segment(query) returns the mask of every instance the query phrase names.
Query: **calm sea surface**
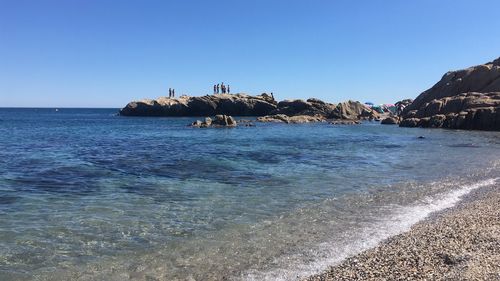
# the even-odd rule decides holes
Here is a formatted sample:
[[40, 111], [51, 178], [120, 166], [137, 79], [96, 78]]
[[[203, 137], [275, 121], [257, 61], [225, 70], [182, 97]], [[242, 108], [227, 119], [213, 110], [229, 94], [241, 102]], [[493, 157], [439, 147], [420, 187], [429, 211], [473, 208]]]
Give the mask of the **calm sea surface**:
[[401, 232], [433, 211], [452, 206], [462, 195], [475, 188], [500, 183], [500, 133], [402, 128], [367, 122], [358, 126], [334, 126], [326, 123], [294, 125], [256, 123], [257, 127], [239, 127], [232, 129], [195, 129], [185, 126], [197, 118], [130, 118], [116, 116], [116, 109], [0, 109], [0, 280], [222, 280], [290, 280], [313, 273], [377, 243], [387, 237]]

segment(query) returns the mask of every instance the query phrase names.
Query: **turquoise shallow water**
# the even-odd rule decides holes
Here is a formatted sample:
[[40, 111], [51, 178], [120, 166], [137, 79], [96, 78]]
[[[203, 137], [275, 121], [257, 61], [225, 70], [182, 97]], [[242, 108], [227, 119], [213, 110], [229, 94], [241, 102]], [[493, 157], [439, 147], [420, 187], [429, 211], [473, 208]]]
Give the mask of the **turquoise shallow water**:
[[458, 192], [499, 182], [500, 133], [401, 128], [368, 122], [358, 126], [334, 126], [326, 123], [297, 125], [268, 124], [230, 129], [195, 129], [185, 126], [195, 118], [129, 118], [116, 116], [117, 109], [0, 109], [0, 258], [0, 280], [151, 280], [290, 279], [316, 272], [327, 265], [375, 244], [382, 239], [403, 230], [429, 213], [452, 204]]

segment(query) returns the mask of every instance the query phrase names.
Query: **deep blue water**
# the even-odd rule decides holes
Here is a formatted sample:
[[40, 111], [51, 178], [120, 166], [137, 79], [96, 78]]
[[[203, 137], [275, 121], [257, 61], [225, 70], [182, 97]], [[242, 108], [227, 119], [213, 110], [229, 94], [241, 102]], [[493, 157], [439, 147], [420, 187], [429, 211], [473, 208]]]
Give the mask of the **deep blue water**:
[[405, 223], [394, 218], [415, 207], [424, 217], [438, 199], [446, 201], [446, 194], [479, 183], [494, 184], [499, 176], [500, 136], [499, 132], [482, 132], [402, 128], [369, 122], [356, 126], [336, 126], [326, 123], [295, 125], [257, 123], [255, 127], [239, 127], [231, 129], [197, 129], [186, 126], [196, 118], [130, 118], [117, 116], [118, 109], [0, 109], [0, 280], [121, 280], [129, 278], [140, 280], [220, 280], [223, 276], [232, 279], [286, 279], [319, 270], [343, 255], [350, 255], [406, 227]]

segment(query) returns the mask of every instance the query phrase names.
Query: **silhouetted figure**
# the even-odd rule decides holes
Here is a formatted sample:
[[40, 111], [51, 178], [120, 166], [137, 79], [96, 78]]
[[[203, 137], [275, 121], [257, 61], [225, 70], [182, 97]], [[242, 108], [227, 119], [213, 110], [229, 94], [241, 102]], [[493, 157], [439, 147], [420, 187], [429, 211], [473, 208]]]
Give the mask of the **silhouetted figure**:
[[272, 92], [271, 91], [271, 96], [274, 101], [274, 96]]
[[222, 81], [221, 86], [221, 91], [224, 95], [225, 91], [225, 86]]
[[227, 92], [229, 95], [230, 91], [230, 85], [227, 85]]
[[213, 89], [213, 93], [216, 94], [217, 92], [217, 85], [214, 84]]
[[220, 86], [221, 85], [217, 84], [217, 95], [219, 92]]
[[172, 96], [172, 90], [173, 89], [169, 88], [169, 98], [173, 97]]
[[175, 89], [172, 89], [172, 96], [174, 99], [175, 95]]

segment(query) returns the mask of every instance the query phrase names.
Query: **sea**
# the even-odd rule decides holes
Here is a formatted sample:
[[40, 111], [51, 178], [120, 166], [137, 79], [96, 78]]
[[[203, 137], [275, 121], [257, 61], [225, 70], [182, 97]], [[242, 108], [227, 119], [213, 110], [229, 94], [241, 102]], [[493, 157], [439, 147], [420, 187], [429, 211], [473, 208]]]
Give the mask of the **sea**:
[[151, 118], [118, 116], [118, 109], [1, 108], [0, 113], [0, 280], [298, 280], [321, 271], [408, 229], [434, 212], [454, 206], [465, 195], [475, 189], [500, 184], [500, 132], [464, 131], [436, 129], [406, 128], [369, 122], [358, 125], [255, 123], [255, 127], [217, 128], [203, 129], [186, 126], [197, 118]]

